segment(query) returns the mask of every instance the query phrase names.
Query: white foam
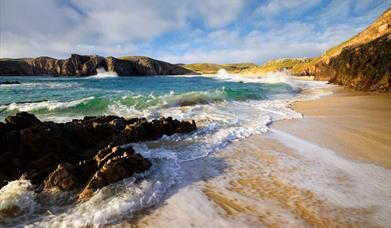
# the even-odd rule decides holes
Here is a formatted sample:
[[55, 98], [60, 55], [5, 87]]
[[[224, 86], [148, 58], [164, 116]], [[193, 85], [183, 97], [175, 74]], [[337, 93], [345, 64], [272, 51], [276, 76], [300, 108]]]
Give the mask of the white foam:
[[98, 68], [97, 70], [97, 74], [89, 78], [92, 78], [97, 79], [102, 78], [109, 78], [118, 77], [118, 74], [114, 71], [107, 71], [103, 68]]
[[[15, 180], [17, 181], [12, 181], [0, 189], [0, 219], [6, 221], [16, 215], [20, 216], [23, 214], [29, 214], [35, 212], [39, 208], [39, 204], [35, 200], [36, 194], [33, 190], [32, 186], [30, 182], [25, 180]], [[9, 215], [7, 216], [5, 212], [11, 210], [13, 215]]]
[[21, 111], [19, 112], [26, 111], [24, 112], [39, 110], [45, 109], [49, 111], [55, 110], [57, 109], [61, 109], [73, 107], [90, 100], [94, 99], [94, 97], [88, 97], [86, 98], [82, 98], [82, 99], [64, 102], [54, 101], [45, 101], [30, 103], [12, 103], [8, 105], [4, 105], [0, 107], [0, 108], [4, 108], [9, 110], [10, 111]]
[[[374, 209], [373, 219], [379, 226], [386, 227], [391, 223], [391, 190], [391, 170], [371, 164], [363, 163], [346, 159], [331, 150], [284, 132], [276, 130], [272, 130], [270, 137], [278, 140], [282, 143], [298, 152], [302, 157], [298, 159], [290, 157], [280, 157], [281, 163], [285, 166], [291, 166], [300, 169], [296, 173], [284, 176], [284, 179], [288, 179], [292, 181], [296, 184], [324, 197], [333, 204], [341, 207], [350, 208], [367, 208]], [[341, 183], [337, 177], [344, 177], [345, 182]]]
[[14, 89], [15, 87], [18, 89], [61, 89], [70, 88], [78, 86], [78, 83], [76, 82], [65, 82], [67, 83], [61, 82], [62, 83], [57, 82], [44, 81], [40, 82], [23, 82], [20, 84], [16, 84], [0, 85], [2, 88], [3, 89]]

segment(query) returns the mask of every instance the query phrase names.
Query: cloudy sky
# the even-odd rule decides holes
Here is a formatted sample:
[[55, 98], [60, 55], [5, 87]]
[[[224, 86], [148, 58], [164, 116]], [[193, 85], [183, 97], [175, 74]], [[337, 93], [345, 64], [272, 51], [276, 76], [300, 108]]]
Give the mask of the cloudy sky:
[[309, 57], [319, 55], [328, 48], [350, 37], [367, 26], [391, 5], [389, 0], [218, 0], [117, 0], [103, 1], [81, 0], [0, 0], [0, 57], [24, 57], [51, 56], [61, 58], [68, 57], [70, 53], [95, 54], [106, 56], [143, 55], [175, 63], [208, 62], [226, 63], [233, 62], [249, 62], [262, 63], [270, 58], [293, 57]]

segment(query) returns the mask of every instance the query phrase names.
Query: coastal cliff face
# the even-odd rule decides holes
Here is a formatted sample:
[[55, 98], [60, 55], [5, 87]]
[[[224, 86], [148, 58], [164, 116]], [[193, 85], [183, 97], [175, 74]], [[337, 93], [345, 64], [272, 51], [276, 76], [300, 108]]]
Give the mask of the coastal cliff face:
[[357, 90], [387, 92], [391, 92], [391, 79], [390, 75], [391, 67], [390, 55], [391, 51], [391, 9], [389, 9], [366, 29], [355, 36], [339, 45], [328, 50], [321, 56], [313, 59], [309, 62], [295, 65], [291, 71], [294, 75], [311, 75], [315, 76], [315, 80], [329, 80], [329, 82], [350, 87]]
[[328, 64], [321, 65], [321, 62], [318, 66], [320, 70], [316, 75], [317, 79], [329, 78], [329, 82], [350, 87], [356, 90], [368, 91], [391, 92], [391, 34], [383, 36], [365, 44], [359, 45], [344, 49], [338, 56], [331, 58]]
[[145, 57], [125, 57], [120, 59], [113, 57], [107, 57], [107, 58], [95, 55], [82, 55], [72, 54], [70, 58], [66, 59], [56, 59], [49, 57], [26, 58], [20, 59], [0, 59], [0, 76], [34, 76], [39, 75], [62, 76], [87, 76], [97, 74], [97, 69], [102, 68], [108, 71], [115, 71], [120, 76], [136, 76], [159, 75], [168, 75], [193, 74], [193, 72], [180, 66], [157, 60]]
[[192, 71], [184, 68], [180, 66], [157, 60], [152, 59], [147, 57], [141, 57], [130, 56], [126, 57], [118, 58], [110, 57], [106, 58], [107, 64], [107, 71], [115, 71], [119, 75], [176, 75], [193, 74], [197, 74]]

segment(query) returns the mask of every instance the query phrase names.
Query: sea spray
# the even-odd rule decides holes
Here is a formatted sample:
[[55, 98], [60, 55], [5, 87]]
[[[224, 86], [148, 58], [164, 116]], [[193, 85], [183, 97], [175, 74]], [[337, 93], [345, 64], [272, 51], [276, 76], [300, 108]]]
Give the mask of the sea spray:
[[97, 73], [94, 77], [93, 75], [92, 78], [103, 78], [114, 77], [118, 77], [118, 74], [114, 71], [107, 71], [103, 68], [99, 68], [97, 69]]
[[29, 181], [25, 180], [16, 180], [10, 182], [2, 188], [0, 190], [0, 219], [5, 221], [14, 218], [23, 214], [27, 214], [32, 213], [39, 208], [39, 204], [35, 200], [36, 194], [33, 189], [33, 187]]

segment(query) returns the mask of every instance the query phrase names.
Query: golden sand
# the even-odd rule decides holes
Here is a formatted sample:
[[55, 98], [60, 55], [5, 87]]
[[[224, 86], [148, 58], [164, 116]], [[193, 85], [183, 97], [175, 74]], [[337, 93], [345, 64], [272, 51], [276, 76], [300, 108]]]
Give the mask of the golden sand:
[[368, 93], [354, 92], [340, 88], [334, 89], [334, 94], [317, 100], [302, 102], [298, 102], [293, 105], [294, 109], [304, 114], [304, 119], [279, 121], [273, 124], [273, 128], [281, 130], [331, 149], [351, 159], [377, 164], [387, 168], [391, 168], [391, 95], [387, 94], [372, 94]]
[[[227, 172], [230, 174], [228, 189], [221, 188], [218, 184], [214, 185], [210, 182], [205, 186], [204, 191], [210, 200], [223, 209], [228, 217], [237, 217], [242, 216], [249, 217], [257, 217], [258, 221], [254, 223], [255, 224], [271, 227], [279, 227], [292, 226], [291, 221], [294, 220], [302, 226], [321, 227], [363, 227], [368, 226], [367, 219], [371, 215], [372, 211], [368, 209], [346, 208], [331, 206], [323, 199], [318, 197], [312, 192], [290, 184], [278, 177], [283, 172], [289, 174], [297, 171], [296, 169], [274, 170], [269, 168], [276, 166], [276, 159], [270, 151], [278, 151], [292, 155], [295, 152], [273, 139], [268, 139], [261, 136], [255, 136], [237, 143], [231, 149], [237, 153], [227, 153], [231, 164], [238, 164], [250, 156], [256, 158], [254, 162], [246, 163], [246, 166], [234, 166]], [[239, 197], [234, 197], [234, 193], [252, 199], [256, 204], [243, 200]]]

